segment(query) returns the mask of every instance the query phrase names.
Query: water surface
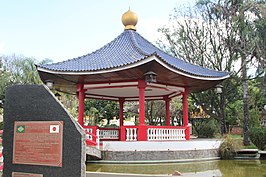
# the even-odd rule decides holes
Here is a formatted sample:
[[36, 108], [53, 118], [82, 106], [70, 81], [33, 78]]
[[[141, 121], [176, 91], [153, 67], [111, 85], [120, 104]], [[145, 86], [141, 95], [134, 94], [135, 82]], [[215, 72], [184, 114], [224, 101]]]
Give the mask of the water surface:
[[266, 177], [266, 160], [217, 160], [215, 161], [200, 162], [186, 163], [173, 163], [151, 164], [87, 164], [87, 171], [98, 172], [124, 173], [143, 174], [171, 174], [176, 170], [182, 173], [202, 174], [207, 177], [213, 177], [214, 175], [218, 176], [229, 177]]

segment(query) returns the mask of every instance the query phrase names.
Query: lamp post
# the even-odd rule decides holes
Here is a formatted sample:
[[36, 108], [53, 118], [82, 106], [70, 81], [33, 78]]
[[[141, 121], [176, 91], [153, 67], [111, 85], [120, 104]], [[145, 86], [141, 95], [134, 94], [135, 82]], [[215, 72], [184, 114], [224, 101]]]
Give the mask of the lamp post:
[[217, 85], [215, 90], [218, 95], [220, 95], [220, 117], [221, 115], [220, 119], [221, 133], [223, 136], [226, 132], [225, 119], [225, 103], [223, 90], [223, 86], [221, 85]]
[[54, 82], [51, 80], [47, 80], [46, 79], [45, 84], [50, 90], [53, 89]]

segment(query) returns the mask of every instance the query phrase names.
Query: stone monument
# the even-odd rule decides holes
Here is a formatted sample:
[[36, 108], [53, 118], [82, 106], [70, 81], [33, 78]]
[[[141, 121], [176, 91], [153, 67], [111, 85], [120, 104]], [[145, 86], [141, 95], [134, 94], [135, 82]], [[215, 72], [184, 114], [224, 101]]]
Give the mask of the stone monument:
[[85, 134], [82, 128], [71, 116], [59, 101], [55, 97], [46, 86], [38, 85], [16, 85], [7, 89], [6, 94], [6, 101], [4, 107], [4, 122], [3, 145], [4, 164], [3, 177], [85, 177], [86, 170], [85, 163], [86, 158], [85, 139]]

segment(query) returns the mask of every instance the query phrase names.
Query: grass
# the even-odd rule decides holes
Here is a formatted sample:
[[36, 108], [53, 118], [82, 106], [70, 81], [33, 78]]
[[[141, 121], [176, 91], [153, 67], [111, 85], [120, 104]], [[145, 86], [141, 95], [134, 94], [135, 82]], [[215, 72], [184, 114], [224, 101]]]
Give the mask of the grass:
[[235, 139], [233, 140], [237, 143], [235, 144], [238, 144], [241, 149], [257, 149], [257, 148], [252, 142], [250, 145], [246, 146], [243, 145], [243, 137], [240, 135], [230, 134], [226, 135], [228, 136], [233, 139]]

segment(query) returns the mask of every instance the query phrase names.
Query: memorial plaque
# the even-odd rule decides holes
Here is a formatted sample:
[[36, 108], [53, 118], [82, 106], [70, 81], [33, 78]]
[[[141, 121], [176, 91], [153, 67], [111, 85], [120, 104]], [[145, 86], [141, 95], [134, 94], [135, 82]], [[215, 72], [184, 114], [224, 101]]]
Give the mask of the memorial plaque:
[[16, 172], [12, 172], [12, 177], [44, 177], [42, 176], [44, 175], [40, 174], [26, 173]]
[[62, 153], [63, 131], [63, 121], [15, 121], [14, 126], [14, 133], [13, 156], [13, 164], [25, 164], [36, 165], [53, 166], [62, 167]]
[[6, 89], [4, 121], [3, 148], [4, 164], [3, 177], [86, 177], [86, 166], [85, 162], [86, 158], [86, 135], [83, 129], [74, 119], [63, 106], [55, 97], [51, 91], [46, 87], [42, 85], [15, 85]]

